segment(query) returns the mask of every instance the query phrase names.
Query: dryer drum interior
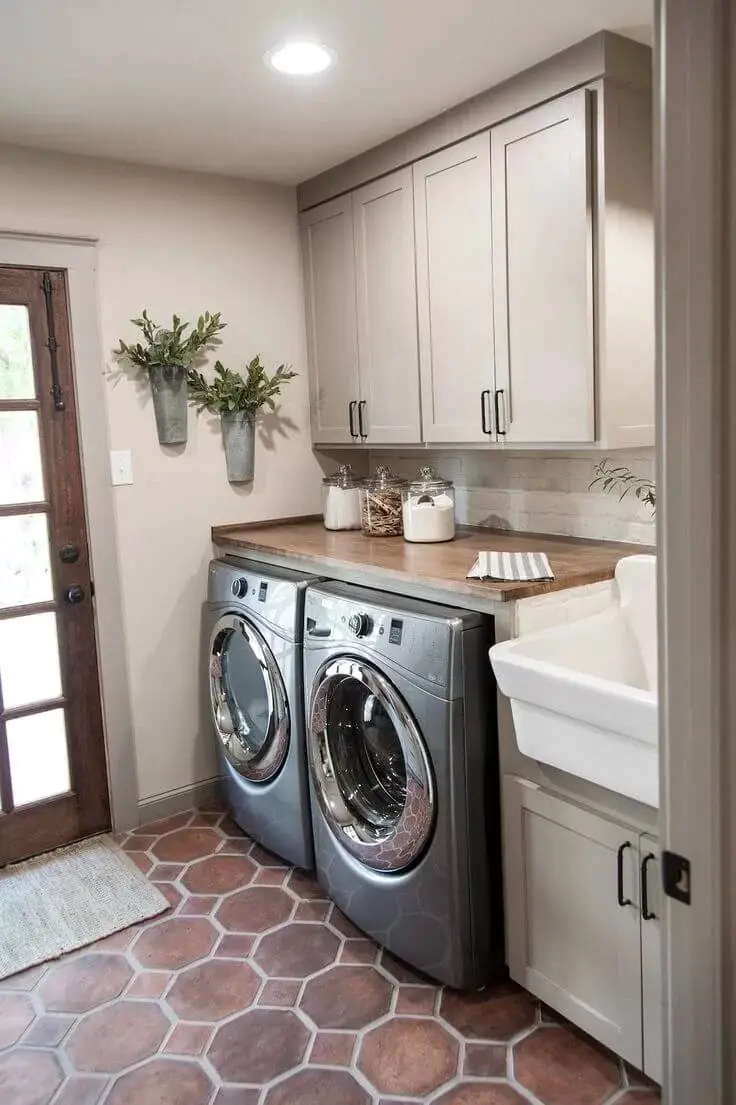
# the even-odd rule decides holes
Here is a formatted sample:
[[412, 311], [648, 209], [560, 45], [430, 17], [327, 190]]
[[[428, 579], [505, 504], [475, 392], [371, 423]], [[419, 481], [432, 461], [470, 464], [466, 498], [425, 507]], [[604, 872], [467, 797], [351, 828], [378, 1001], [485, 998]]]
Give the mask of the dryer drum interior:
[[323, 816], [334, 835], [345, 848], [367, 866], [384, 871], [404, 870], [420, 857], [431, 838], [435, 814], [435, 795], [431, 769], [422, 736], [405, 702], [387, 678], [369, 664], [349, 657], [327, 663], [318, 677], [310, 711], [310, 761], [315, 789]]
[[286, 689], [274, 656], [258, 630], [243, 617], [231, 613], [221, 618], [213, 629], [210, 642], [209, 680], [212, 716], [221, 747], [228, 761], [242, 776], [255, 782], [265, 782], [273, 778], [283, 766], [288, 751], [290, 727]]

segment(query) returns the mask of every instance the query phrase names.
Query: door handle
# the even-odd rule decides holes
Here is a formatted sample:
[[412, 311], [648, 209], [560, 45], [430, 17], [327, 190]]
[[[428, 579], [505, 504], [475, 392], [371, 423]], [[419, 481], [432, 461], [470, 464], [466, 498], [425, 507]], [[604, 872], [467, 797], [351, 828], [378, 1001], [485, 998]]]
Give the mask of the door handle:
[[494, 409], [496, 425], [496, 431], [499, 436], [504, 436], [507, 432], [505, 428], [505, 406], [504, 407], [504, 417], [503, 421], [504, 429], [501, 428], [502, 423], [500, 409], [501, 400], [503, 397], [505, 403], [504, 389], [497, 389], [494, 394]]
[[65, 601], [70, 604], [78, 604], [84, 601], [85, 595], [84, 589], [79, 585], [72, 585], [65, 590], [64, 595]]
[[349, 427], [350, 435], [354, 440], [359, 436], [355, 429], [355, 412], [357, 405], [357, 401], [354, 400], [349, 402], [348, 406], [349, 412]]
[[620, 845], [617, 851], [617, 898], [619, 907], [624, 907], [635, 904], [631, 900], [626, 897], [624, 893], [624, 857], [626, 850], [632, 848], [632, 844], [628, 841]]
[[656, 854], [650, 853], [643, 858], [641, 865], [640, 872], [642, 907], [642, 917], [644, 921], [657, 920], [657, 914], [649, 909], [648, 890], [648, 878], [647, 874], [648, 866], [651, 861], [656, 860]]
[[487, 424], [487, 414], [486, 399], [490, 400], [490, 389], [485, 389], [480, 393], [481, 415], [482, 431], [484, 434], [491, 435], [492, 431]]
[[359, 435], [364, 441], [368, 435], [364, 427], [363, 416], [368, 401], [362, 400], [358, 404], [358, 413]]

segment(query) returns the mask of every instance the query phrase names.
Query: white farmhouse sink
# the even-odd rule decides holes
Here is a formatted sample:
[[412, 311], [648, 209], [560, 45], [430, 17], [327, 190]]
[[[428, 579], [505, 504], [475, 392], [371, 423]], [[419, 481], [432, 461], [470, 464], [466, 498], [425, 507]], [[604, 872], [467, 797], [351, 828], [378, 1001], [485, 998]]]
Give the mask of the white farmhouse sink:
[[615, 571], [618, 597], [606, 611], [574, 623], [563, 625], [496, 645], [489, 652], [500, 691], [510, 698], [517, 743], [523, 754], [653, 807], [658, 807], [657, 658], [656, 608], [656, 556], [638, 555], [620, 560]]

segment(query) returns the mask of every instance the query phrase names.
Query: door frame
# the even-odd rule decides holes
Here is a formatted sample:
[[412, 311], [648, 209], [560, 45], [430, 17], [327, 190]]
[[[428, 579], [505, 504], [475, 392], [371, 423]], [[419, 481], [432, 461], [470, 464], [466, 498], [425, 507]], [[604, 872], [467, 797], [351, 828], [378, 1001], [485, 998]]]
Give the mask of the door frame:
[[138, 825], [138, 786], [125, 638], [120, 626], [125, 625], [119, 569], [114, 499], [110, 471], [105, 364], [99, 319], [98, 252], [96, 239], [48, 236], [0, 230], [0, 264], [19, 267], [54, 268], [66, 270], [80, 444], [92, 578], [95, 583], [95, 620], [112, 825], [118, 832]]
[[672, 1105], [726, 1105], [736, 1099], [736, 1052], [733, 1048], [736, 935], [736, 848], [731, 797], [736, 790], [736, 756], [731, 735], [736, 723], [736, 442], [728, 437], [736, 418], [736, 325], [732, 306], [736, 287], [736, 120], [729, 57], [736, 63], [736, 1], [730, 0], [657, 0], [656, 39], [658, 253], [657, 260], [658, 464], [661, 480], [658, 515], [659, 542], [661, 847], [685, 855], [692, 864], [692, 905], [664, 898], [665, 1056], [666, 1100]]

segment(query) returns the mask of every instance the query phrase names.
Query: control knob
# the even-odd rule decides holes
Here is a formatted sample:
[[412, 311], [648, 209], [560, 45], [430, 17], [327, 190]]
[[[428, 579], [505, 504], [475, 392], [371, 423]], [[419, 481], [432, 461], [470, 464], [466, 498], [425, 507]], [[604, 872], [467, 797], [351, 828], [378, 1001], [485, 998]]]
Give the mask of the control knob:
[[232, 581], [232, 593], [234, 597], [242, 599], [248, 594], [248, 580], [244, 577], [240, 577]]
[[348, 628], [354, 636], [359, 638], [368, 635], [371, 629], [371, 621], [368, 615], [364, 613], [355, 613], [350, 618], [348, 624]]

